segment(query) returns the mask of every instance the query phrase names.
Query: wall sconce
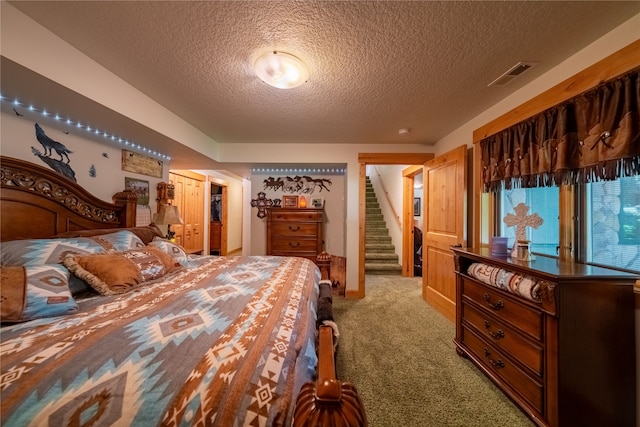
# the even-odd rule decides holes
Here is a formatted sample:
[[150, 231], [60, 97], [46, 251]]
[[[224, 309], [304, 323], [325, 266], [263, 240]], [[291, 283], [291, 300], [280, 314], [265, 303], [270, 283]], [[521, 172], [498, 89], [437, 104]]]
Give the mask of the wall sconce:
[[156, 225], [167, 225], [167, 234], [166, 238], [172, 241], [176, 240], [175, 239], [175, 232], [171, 231], [171, 224], [182, 224], [184, 223], [181, 217], [177, 206], [167, 205], [160, 205], [158, 214], [157, 213], [154, 221]]

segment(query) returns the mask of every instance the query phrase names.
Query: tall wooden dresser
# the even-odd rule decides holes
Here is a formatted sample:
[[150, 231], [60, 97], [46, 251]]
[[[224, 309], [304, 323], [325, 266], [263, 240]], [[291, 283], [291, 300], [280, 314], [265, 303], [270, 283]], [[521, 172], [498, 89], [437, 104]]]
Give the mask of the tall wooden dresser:
[[267, 255], [290, 256], [304, 257], [316, 262], [316, 257], [323, 251], [323, 232], [324, 210], [315, 208], [267, 208]]
[[[469, 249], [453, 248], [456, 273], [456, 344], [458, 353], [469, 358], [540, 426], [636, 426], [636, 378], [633, 286], [637, 276], [619, 271], [582, 264], [563, 262], [553, 258], [540, 256], [529, 262], [490, 256], [489, 249]], [[471, 275], [477, 268], [468, 269], [474, 263], [483, 263], [479, 274]]]

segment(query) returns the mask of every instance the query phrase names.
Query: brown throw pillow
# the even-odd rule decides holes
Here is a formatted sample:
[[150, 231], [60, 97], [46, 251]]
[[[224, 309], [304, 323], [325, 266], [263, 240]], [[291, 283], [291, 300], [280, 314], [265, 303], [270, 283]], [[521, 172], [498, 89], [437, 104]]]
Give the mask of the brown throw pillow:
[[137, 285], [141, 283], [159, 278], [175, 268], [175, 264], [171, 256], [154, 247], [144, 247], [146, 248], [113, 253], [94, 254], [83, 256], [68, 256], [62, 263], [74, 274], [88, 283], [102, 295], [113, 295], [127, 292]]
[[9, 320], [13, 321], [21, 319], [24, 310], [26, 306], [26, 270], [22, 265], [15, 267], [4, 267], [0, 268], [0, 320], [5, 321]]

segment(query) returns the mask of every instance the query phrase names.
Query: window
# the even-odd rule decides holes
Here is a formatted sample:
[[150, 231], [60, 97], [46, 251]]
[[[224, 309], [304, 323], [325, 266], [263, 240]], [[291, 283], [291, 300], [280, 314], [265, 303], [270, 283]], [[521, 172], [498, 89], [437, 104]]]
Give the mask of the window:
[[505, 217], [509, 214], [514, 214], [516, 205], [523, 202], [530, 209], [525, 213], [530, 216], [537, 214], [544, 221], [536, 228], [526, 226], [526, 237], [530, 242], [530, 252], [535, 253], [557, 256], [556, 248], [559, 244], [559, 187], [540, 187], [538, 188], [520, 188], [508, 190], [501, 190], [499, 198], [499, 207], [500, 235], [508, 238], [508, 247], [510, 248], [514, 245], [516, 228], [505, 223]]
[[586, 212], [585, 253], [581, 255], [586, 258], [586, 262], [635, 271], [640, 271], [640, 176], [624, 177], [614, 181], [597, 182], [586, 185]]
[[495, 230], [500, 230], [496, 235], [508, 237], [508, 247], [511, 248], [515, 242], [516, 226], [505, 223], [504, 219], [508, 214], [515, 215], [515, 207], [522, 202], [529, 208], [525, 215], [539, 215], [544, 221], [538, 228], [526, 227], [526, 239], [530, 241], [530, 249], [532, 253], [557, 257], [560, 243], [561, 218], [571, 217], [569, 209], [575, 208], [576, 223], [563, 225], [572, 230], [576, 244], [572, 252], [577, 261], [635, 272], [640, 272], [640, 176], [630, 176], [611, 181], [600, 181], [573, 188], [580, 201], [574, 206], [560, 205], [560, 187], [519, 188], [508, 190], [503, 189], [497, 193], [495, 199], [496, 207]]

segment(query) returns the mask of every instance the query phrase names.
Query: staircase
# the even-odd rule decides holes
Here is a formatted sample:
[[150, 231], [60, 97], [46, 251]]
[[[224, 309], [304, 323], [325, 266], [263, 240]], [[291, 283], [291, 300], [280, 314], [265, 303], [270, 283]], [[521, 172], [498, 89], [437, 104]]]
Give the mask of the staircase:
[[365, 275], [400, 275], [402, 271], [402, 267], [398, 262], [398, 257], [395, 252], [395, 248], [392, 242], [372, 185], [368, 176], [366, 178], [366, 202], [365, 225]]

